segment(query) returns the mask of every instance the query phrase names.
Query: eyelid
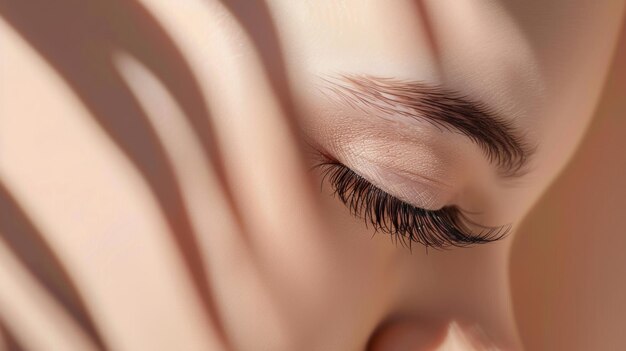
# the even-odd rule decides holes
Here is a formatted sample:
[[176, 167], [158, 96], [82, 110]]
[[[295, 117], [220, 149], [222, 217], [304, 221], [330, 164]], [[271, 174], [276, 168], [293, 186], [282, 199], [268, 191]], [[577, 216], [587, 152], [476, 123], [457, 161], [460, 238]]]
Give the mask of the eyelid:
[[366, 179], [375, 186], [389, 194], [403, 201], [418, 207], [429, 210], [437, 210], [451, 204], [454, 195], [452, 186], [439, 182], [433, 180], [419, 174], [413, 174], [406, 171], [382, 167], [364, 157], [360, 158], [358, 167], [352, 166], [352, 162], [348, 162], [344, 163], [346, 167], [349, 167], [352, 171]]
[[[452, 186], [445, 183], [433, 180], [423, 175], [395, 168], [392, 170], [389, 169], [393, 167], [384, 168], [379, 165], [368, 157], [367, 153], [360, 153], [358, 159], [349, 152], [344, 153], [345, 156], [340, 159], [332, 156], [313, 144], [309, 143], [316, 155], [320, 157], [319, 164], [338, 164], [349, 169], [356, 174], [368, 180], [368, 182], [392, 196], [414, 206], [427, 210], [437, 210], [442, 208], [447, 205], [451, 205], [454, 194]], [[397, 183], [405, 183], [406, 185], [400, 187]]]
[[[412, 242], [418, 242], [427, 247], [444, 248], [449, 246], [464, 247], [475, 244], [487, 243], [498, 240], [507, 234], [511, 226], [487, 227], [468, 220], [464, 213], [455, 206], [449, 206], [435, 211], [422, 209], [406, 203], [381, 190], [343, 164], [330, 160], [317, 165], [327, 168], [323, 171], [323, 180], [328, 178], [334, 189], [334, 192], [356, 217], [364, 219], [366, 223], [370, 223], [376, 231], [381, 231], [392, 235], [392, 238], [410, 248]], [[482, 229], [476, 235], [468, 225]]]
[[469, 98], [460, 93], [448, 90], [442, 87], [419, 81], [405, 81], [388, 78], [345, 74], [338, 77], [323, 78], [327, 88], [332, 95], [356, 109], [377, 111], [389, 115], [397, 115], [426, 121], [443, 130], [455, 130], [466, 136], [483, 150], [488, 160], [497, 165], [501, 176], [508, 178], [523, 176], [527, 170], [525, 166], [534, 149], [524, 139], [521, 133], [510, 120], [503, 118], [500, 113], [482, 103]]
[[391, 171], [381, 170], [381, 167], [372, 166], [373, 171], [376, 175], [371, 178], [377, 181], [370, 181], [368, 177], [355, 172], [369, 181], [373, 185], [391, 195], [403, 201], [418, 207], [430, 210], [437, 210], [448, 204], [448, 197], [445, 192], [439, 188], [415, 181], [403, 176], [397, 174]]

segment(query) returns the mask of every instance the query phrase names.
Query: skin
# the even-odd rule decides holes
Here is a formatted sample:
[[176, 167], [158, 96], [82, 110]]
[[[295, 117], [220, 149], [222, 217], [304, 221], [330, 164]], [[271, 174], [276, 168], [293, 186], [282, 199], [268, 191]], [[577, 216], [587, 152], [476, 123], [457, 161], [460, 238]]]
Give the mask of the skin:
[[[100, 349], [98, 340], [113, 350], [178, 350], [182, 342], [188, 349], [281, 350], [400, 350], [522, 348], [513, 311], [508, 261], [519, 223], [569, 160], [589, 124], [599, 98], [619, 32], [624, 1], [554, 0], [537, 4], [520, 1], [301, 1], [233, 2], [145, 0], [138, 3], [148, 11], [130, 12], [128, 3], [114, 2], [103, 6], [102, 18], [149, 28], [100, 38], [93, 34], [92, 42], [106, 49], [81, 52], [84, 62], [43, 47], [58, 40], [68, 48], [79, 47], [81, 36], [62, 35], [28, 26], [19, 20], [20, 5], [2, 5], [1, 39], [9, 48], [2, 74], [1, 118], [0, 177], [11, 211], [18, 207], [57, 258], [84, 304], [70, 304], [95, 326], [92, 333], [64, 306], [24, 263], [7, 238], [2, 245], [3, 287], [2, 321], [11, 336], [30, 349]], [[475, 145], [465, 137], [416, 124], [381, 118], [337, 101], [325, 93], [324, 77], [345, 73], [426, 82], [445, 87], [495, 107], [535, 148], [526, 173], [516, 179], [503, 179]], [[497, 242], [476, 247], [438, 251], [414, 245], [412, 252], [397, 245], [386, 234], [376, 234], [346, 208], [310, 167], [316, 164], [319, 150], [337, 158], [388, 192], [402, 194], [425, 177], [443, 179], [446, 186], [427, 203], [434, 208], [454, 204], [481, 213], [472, 218], [487, 225], [512, 224], [512, 234]], [[59, 2], [60, 16], [86, 27], [98, 22], [69, 2]], [[132, 22], [132, 18], [152, 18], [157, 27]], [[137, 128], [114, 126], [137, 117]], [[406, 194], [406, 200], [424, 201], [419, 192]], [[119, 86], [109, 82], [110, 72], [119, 72]], [[398, 174], [411, 175], [399, 185]], [[85, 68], [83, 62], [100, 63]]]

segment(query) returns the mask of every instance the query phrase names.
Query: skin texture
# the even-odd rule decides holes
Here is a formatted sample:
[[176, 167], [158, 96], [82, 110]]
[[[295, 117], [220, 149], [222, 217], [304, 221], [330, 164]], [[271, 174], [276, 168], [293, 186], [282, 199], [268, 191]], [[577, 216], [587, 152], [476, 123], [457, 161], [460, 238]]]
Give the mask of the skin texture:
[[[539, 232], [563, 239], [573, 229], [519, 224], [565, 166], [588, 127], [602, 91], [621, 28], [624, 1], [386, 1], [363, 0], [269, 1], [110, 1], [94, 5], [68, 0], [55, 2], [25, 1], [0, 4], [0, 42], [3, 46], [0, 91], [0, 325], [4, 343], [35, 350], [176, 350], [311, 350], [348, 350], [511, 349], [592, 349], [597, 345], [626, 345], [601, 333], [601, 325], [620, 325], [615, 317], [598, 317], [585, 302], [597, 298], [591, 291], [576, 295], [593, 321], [593, 336], [578, 343], [585, 326], [567, 327], [565, 317], [548, 316], [551, 324], [566, 325], [546, 337], [537, 327], [546, 315], [530, 313], [561, 295], [536, 289], [531, 299], [523, 293], [540, 271], [544, 286], [565, 271], [571, 289], [580, 284], [568, 259], [539, 256], [528, 240]], [[326, 94], [324, 77], [352, 74], [425, 82], [447, 88], [496, 108], [536, 149], [522, 178], [502, 179], [477, 147], [462, 135], [386, 118], [351, 107]], [[387, 191], [436, 207], [451, 203], [479, 212], [473, 219], [489, 225], [512, 223], [513, 233], [499, 242], [470, 248], [439, 251], [416, 246], [409, 252], [350, 214], [310, 167], [316, 164], [320, 150], [338, 159]], [[575, 185], [588, 186], [594, 181], [573, 177], [553, 203], [587, 201], [565, 197]], [[423, 177], [444, 181], [443, 190], [414, 192]], [[607, 184], [618, 184], [620, 168], [605, 168]], [[618, 206], [590, 195], [588, 207]], [[581, 164], [602, 169], [589, 150]], [[544, 199], [532, 218], [550, 217]], [[574, 316], [575, 306], [563, 304], [558, 312]], [[617, 138], [599, 138], [615, 149], [620, 150]], [[553, 261], [561, 270], [541, 271]], [[612, 285], [601, 279], [594, 283], [609, 290]], [[561, 257], [582, 251], [577, 245]], [[587, 277], [607, 268], [586, 270]]]

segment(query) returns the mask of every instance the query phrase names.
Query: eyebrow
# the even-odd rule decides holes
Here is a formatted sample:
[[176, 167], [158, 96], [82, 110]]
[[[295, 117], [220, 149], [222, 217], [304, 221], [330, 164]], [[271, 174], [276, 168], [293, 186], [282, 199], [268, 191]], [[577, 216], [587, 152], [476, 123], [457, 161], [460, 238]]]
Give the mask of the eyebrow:
[[489, 107], [484, 103], [469, 98], [456, 91], [445, 89], [440, 86], [418, 81], [409, 81], [369, 76], [341, 75], [337, 77], [323, 77], [327, 89], [343, 102], [356, 109], [370, 108], [387, 115], [397, 115], [428, 122], [441, 130], [461, 133], [479, 146], [489, 161], [496, 166], [500, 175], [505, 178], [521, 177], [525, 172], [527, 163], [533, 150], [510, 121], [503, 118], [500, 113]]

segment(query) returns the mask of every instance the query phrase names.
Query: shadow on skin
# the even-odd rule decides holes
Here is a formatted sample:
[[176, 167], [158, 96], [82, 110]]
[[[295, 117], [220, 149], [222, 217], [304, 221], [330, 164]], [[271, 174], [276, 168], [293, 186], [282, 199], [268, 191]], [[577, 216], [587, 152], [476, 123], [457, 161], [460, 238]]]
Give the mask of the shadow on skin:
[[5, 346], [6, 350], [15, 351], [23, 351], [25, 350], [13, 335], [8, 329], [0, 319], [0, 346]]
[[[113, 64], [111, 56], [122, 50], [132, 56], [153, 72], [179, 104], [201, 143], [205, 154], [221, 182], [230, 206], [234, 207], [222, 169], [218, 150], [214, 140], [208, 107], [190, 67], [172, 40], [151, 14], [136, 0], [114, 0], [103, 2], [87, 2], [76, 0], [63, 0], [52, 2], [41, 0], [0, 2], [0, 14], [41, 56], [63, 79], [101, 127], [139, 171], [157, 200], [162, 214], [193, 278], [210, 322], [214, 326], [224, 345], [228, 345], [211, 293], [208, 274], [205, 269], [197, 238], [191, 225], [188, 212], [182, 198], [181, 190], [163, 146], [143, 110]], [[104, 350], [103, 344], [84, 308], [70, 278], [59, 265], [54, 253], [45, 244], [26, 216], [11, 199], [7, 190], [3, 190], [3, 205], [22, 217], [2, 221], [11, 230], [4, 230], [12, 241], [12, 247], [32, 273], [76, 318]], [[43, 255], [56, 273], [34, 264], [28, 250], [35, 250]], [[62, 277], [63, 287], [50, 282], [53, 275]], [[24, 236], [18, 244], [17, 235]]]
[[[84, 302], [62, 263], [58, 259], [44, 238], [18, 204], [4, 184], [0, 180], [0, 235], [2, 239], [24, 266], [34, 275], [37, 280], [50, 294], [57, 302], [67, 310], [69, 314], [84, 330], [94, 341], [100, 350], [106, 349], [101, 337], [96, 328], [94, 323], [85, 306]], [[18, 346], [17, 342], [3, 325], [2, 331], [9, 350], [21, 350], [21, 347], [12, 348]]]
[[[251, 1], [247, 0], [220, 0], [223, 5], [234, 17], [245, 31], [254, 46], [255, 50], [259, 53], [261, 61], [267, 77], [275, 94], [279, 99], [284, 116], [291, 117], [295, 116], [296, 109], [293, 105], [293, 101], [291, 96], [283, 49], [279, 40], [278, 31], [272, 17], [266, 1], [262, 0]], [[296, 131], [294, 118], [287, 118], [286, 122], [292, 128], [292, 132]]]
[[[64, 307], [69, 314], [84, 330], [101, 350], [107, 349], [94, 323], [85, 306], [82, 298], [63, 265], [56, 256], [40, 232], [34, 225], [3, 183], [0, 180], [0, 237], [7, 245], [24, 266], [30, 271], [42, 287], [44, 287], [57, 302]], [[7, 340], [9, 350], [14, 350], [10, 344], [18, 344], [4, 327], [2, 333]]]

